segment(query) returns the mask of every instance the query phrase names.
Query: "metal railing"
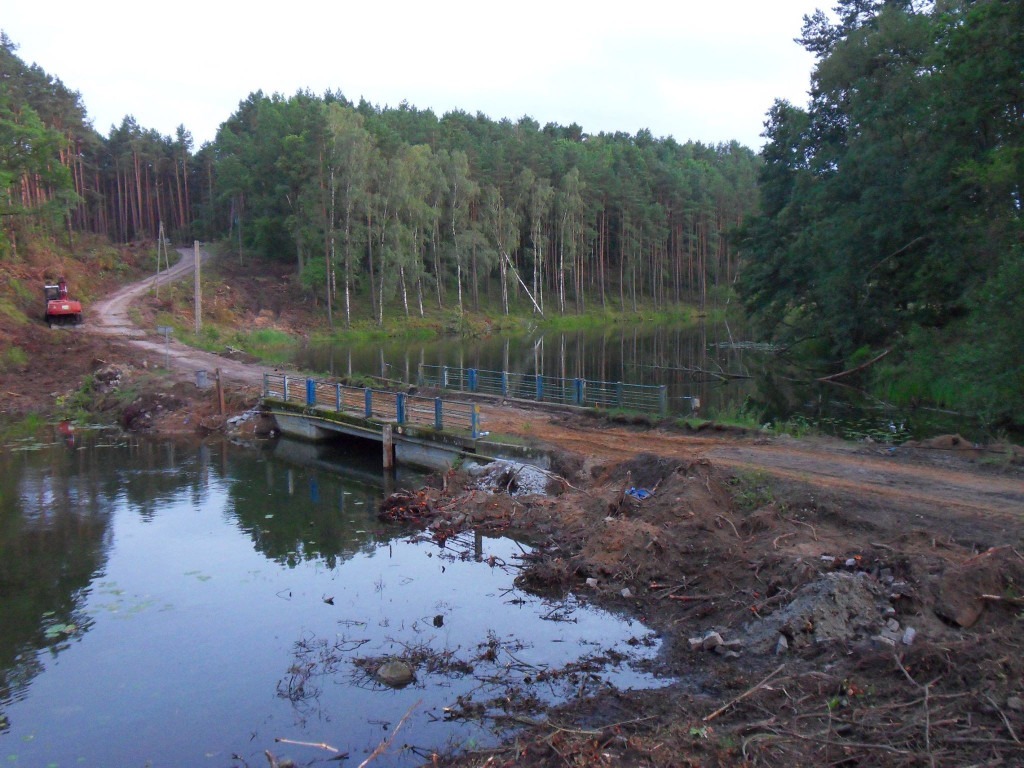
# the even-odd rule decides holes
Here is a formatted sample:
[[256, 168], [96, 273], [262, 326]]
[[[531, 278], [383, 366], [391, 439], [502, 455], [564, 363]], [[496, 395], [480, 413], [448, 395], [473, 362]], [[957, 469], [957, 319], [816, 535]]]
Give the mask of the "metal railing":
[[264, 373], [263, 378], [263, 397], [338, 412], [343, 412], [378, 421], [432, 427], [438, 430], [468, 432], [473, 439], [481, 436], [481, 422], [479, 405], [437, 398], [416, 397], [405, 393], [350, 386], [303, 377]]
[[500, 395], [505, 397], [582, 406], [652, 411], [667, 415], [668, 409], [667, 387], [603, 381], [580, 378], [569, 379], [542, 375], [422, 364], [418, 368], [418, 386], [434, 386], [444, 389]]

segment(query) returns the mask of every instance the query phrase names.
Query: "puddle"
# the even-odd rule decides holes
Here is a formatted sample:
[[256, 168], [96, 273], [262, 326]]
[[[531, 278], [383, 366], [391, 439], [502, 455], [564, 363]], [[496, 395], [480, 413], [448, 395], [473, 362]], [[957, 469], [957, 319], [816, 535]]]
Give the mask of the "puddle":
[[[630, 660], [654, 658], [658, 646], [642, 625], [594, 608], [578, 597], [554, 602], [516, 589], [513, 582], [526, 547], [509, 539], [463, 535], [438, 544], [375, 520], [377, 502], [392, 487], [415, 487], [420, 478], [408, 474], [386, 484], [370, 458], [283, 443], [271, 454], [224, 445], [187, 447], [133, 440], [96, 449], [81, 435], [74, 446], [61, 441], [28, 452], [0, 449], [0, 734], [0, 760], [11, 765], [259, 765], [265, 749], [303, 764], [335, 754], [290, 741], [325, 743], [361, 762], [413, 709], [388, 755], [374, 760], [377, 765], [419, 765], [434, 748], [493, 744], [499, 733], [551, 703], [604, 686], [655, 686], [662, 682], [631, 667]], [[398, 690], [379, 682], [375, 674], [391, 658], [407, 662], [415, 679]]]

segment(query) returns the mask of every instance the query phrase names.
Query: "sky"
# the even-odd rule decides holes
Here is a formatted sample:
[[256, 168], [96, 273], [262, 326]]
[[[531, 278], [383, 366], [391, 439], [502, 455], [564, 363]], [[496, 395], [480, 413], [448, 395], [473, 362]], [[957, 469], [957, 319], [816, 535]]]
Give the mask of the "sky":
[[766, 112], [777, 97], [805, 105], [813, 59], [792, 40], [799, 34], [803, 15], [830, 4], [808, 0], [593, 0], [586, 2], [520, 0], [514, 3], [392, 0], [251, 2], [177, 0], [158, 4], [123, 0], [23, 2], [4, 0], [0, 26], [19, 47], [18, 54], [80, 92], [94, 127], [105, 135], [129, 113], [143, 126], [170, 135], [180, 123], [191, 131], [197, 146], [213, 139], [218, 128], [250, 93], [340, 90], [349, 100], [395, 106], [404, 101], [439, 115], [455, 109], [515, 120], [526, 114], [541, 123], [580, 124], [586, 133], [649, 130], [656, 136], [715, 143], [736, 140], [758, 150]]

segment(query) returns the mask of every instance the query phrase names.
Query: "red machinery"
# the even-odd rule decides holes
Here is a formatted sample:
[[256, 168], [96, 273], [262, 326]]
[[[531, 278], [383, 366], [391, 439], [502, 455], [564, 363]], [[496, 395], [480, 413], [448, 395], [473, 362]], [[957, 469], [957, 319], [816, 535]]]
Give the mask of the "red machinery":
[[80, 301], [69, 299], [66, 281], [61, 277], [56, 285], [44, 285], [44, 295], [46, 302], [45, 320], [50, 324], [76, 324], [82, 322], [82, 310]]

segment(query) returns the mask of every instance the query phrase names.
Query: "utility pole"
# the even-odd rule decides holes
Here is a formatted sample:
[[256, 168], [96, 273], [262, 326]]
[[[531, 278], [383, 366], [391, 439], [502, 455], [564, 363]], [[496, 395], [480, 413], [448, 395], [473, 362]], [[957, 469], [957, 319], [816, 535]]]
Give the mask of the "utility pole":
[[162, 219], [159, 224], [159, 229], [156, 259], [156, 274], [154, 278], [154, 287], [156, 298], [159, 298], [159, 277], [161, 270], [161, 252], [163, 256], [164, 265], [169, 269], [169, 256]]
[[195, 332], [197, 336], [200, 332], [201, 328], [201, 300], [200, 277], [200, 245], [198, 240], [194, 240], [194, 295], [195, 317]]

